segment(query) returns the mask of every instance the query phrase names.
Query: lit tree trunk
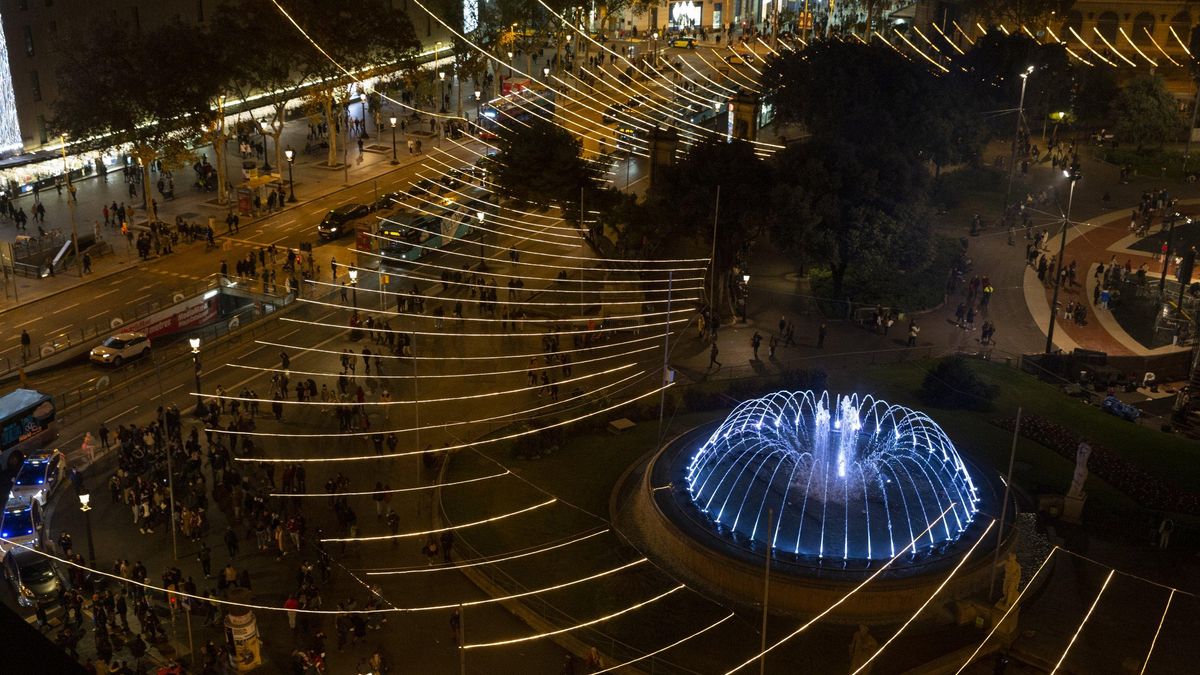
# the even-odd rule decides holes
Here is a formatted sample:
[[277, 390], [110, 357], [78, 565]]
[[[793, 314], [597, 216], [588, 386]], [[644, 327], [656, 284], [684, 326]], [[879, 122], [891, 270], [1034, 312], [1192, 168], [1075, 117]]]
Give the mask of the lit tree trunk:
[[286, 115], [286, 101], [280, 101], [275, 104], [274, 120], [277, 123], [272, 126], [272, 137], [275, 143], [276, 165], [279, 171], [281, 178], [284, 174], [283, 168], [285, 160], [284, 153], [281, 141]]
[[144, 201], [148, 224], [156, 221], [156, 216], [151, 189], [150, 170], [151, 165], [157, 157], [157, 151], [152, 147], [145, 144], [136, 144], [133, 149], [133, 154], [138, 160], [142, 167], [142, 185]]
[[215, 165], [218, 179], [217, 193], [217, 201], [219, 205], [225, 205], [228, 200], [226, 189], [225, 155], [226, 151], [225, 142], [225, 123], [223, 119], [215, 124], [210, 138], [214, 154]]
[[329, 130], [328, 137], [328, 155], [327, 164], [331, 167], [336, 166], [337, 162], [336, 156], [337, 146], [337, 122], [334, 118], [333, 107], [333, 97], [331, 92], [326, 92], [322, 94], [322, 101], [324, 109], [325, 120]]

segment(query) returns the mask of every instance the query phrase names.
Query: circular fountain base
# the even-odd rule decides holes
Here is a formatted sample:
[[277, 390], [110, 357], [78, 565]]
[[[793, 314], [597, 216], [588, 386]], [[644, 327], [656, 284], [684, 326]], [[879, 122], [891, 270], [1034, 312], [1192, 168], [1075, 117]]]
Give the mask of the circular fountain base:
[[[612, 498], [614, 519], [639, 547], [687, 582], [739, 605], [761, 607], [766, 563], [764, 543], [715, 531], [710, 520], [690, 501], [684, 477], [691, 453], [711, 435], [718, 424], [709, 424], [680, 435], [632, 467], [618, 484]], [[833, 608], [825, 619], [846, 624], [887, 624], [907, 619], [936, 589], [981, 535], [1000, 503], [999, 481], [986, 478], [995, 474], [970, 467], [979, 484], [979, 517], [953, 542], [914, 555], [906, 554], [880, 573], [886, 560], [838, 560], [775, 552], [771, 561], [770, 604], [771, 612], [809, 618]], [[982, 543], [937, 596], [921, 620], [952, 620], [952, 613], [938, 610], [957, 600], [986, 595], [996, 548], [989, 542]], [[1015, 536], [1006, 535], [1001, 544], [1001, 561], [1015, 544]]]

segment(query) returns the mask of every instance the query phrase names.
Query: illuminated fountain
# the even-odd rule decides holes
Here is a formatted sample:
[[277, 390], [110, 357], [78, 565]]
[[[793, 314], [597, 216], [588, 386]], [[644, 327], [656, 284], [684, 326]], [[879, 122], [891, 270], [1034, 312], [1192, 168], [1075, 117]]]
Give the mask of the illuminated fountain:
[[[831, 621], [885, 623], [904, 619], [937, 588], [945, 572], [963, 562], [955, 578], [938, 593], [941, 603], [981, 596], [990, 584], [992, 552], [961, 561], [999, 511], [1001, 486], [995, 471], [982, 471], [966, 460], [939, 426], [926, 414], [866, 396], [806, 392], [779, 392], [741, 403], [725, 419], [686, 431], [643, 457], [617, 486], [613, 501], [623, 533], [684, 579], [732, 601], [752, 606], [761, 601], [765, 558], [770, 557], [772, 611], [813, 617], [832, 608]], [[1011, 549], [1016, 539], [1010, 526], [1000, 540], [1002, 552]]]
[[[971, 524], [978, 509], [978, 491], [952, 442], [928, 415], [867, 396], [780, 392], [742, 403], [717, 428], [690, 461], [685, 477], [689, 497], [719, 532], [736, 540], [770, 545], [774, 551], [821, 560], [858, 561], [888, 560], [916, 541], [908, 554], [915, 557], [955, 542]], [[768, 524], [768, 511], [773, 512], [773, 523]]]

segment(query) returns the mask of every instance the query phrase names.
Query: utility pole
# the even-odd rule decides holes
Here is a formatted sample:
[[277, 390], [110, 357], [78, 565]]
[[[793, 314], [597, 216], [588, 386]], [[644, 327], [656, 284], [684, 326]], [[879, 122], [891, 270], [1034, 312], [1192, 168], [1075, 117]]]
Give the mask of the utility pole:
[[719, 324], [719, 315], [715, 293], [716, 280], [717, 272], [715, 262], [715, 254], [717, 238], [717, 228], [719, 212], [720, 194], [721, 186], [717, 185], [716, 196], [714, 208], [713, 229], [710, 259], [710, 318], [714, 328]]

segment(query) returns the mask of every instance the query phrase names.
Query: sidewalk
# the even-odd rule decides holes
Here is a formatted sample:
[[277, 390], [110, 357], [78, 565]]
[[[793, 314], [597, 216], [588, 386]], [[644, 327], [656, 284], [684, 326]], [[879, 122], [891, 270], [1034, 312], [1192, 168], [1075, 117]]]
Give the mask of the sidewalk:
[[[293, 170], [297, 202], [284, 204], [282, 208], [255, 218], [242, 216], [242, 228], [283, 211], [290, 211], [350, 186], [360, 184], [424, 159], [437, 145], [432, 143], [423, 155], [408, 155], [405, 151], [405, 133], [396, 133], [399, 164], [392, 166], [392, 133], [386, 121], [391, 114], [402, 115], [401, 109], [386, 102], [380, 114], [386, 128], [377, 131], [369, 118], [363, 154], [359, 155], [355, 139], [351, 138], [347, 154], [349, 167], [329, 167], [325, 165], [327, 151], [304, 155], [308, 131], [308, 119], [291, 120], [286, 124], [281, 139], [283, 146], [297, 148], [297, 154]], [[118, 225], [104, 226], [103, 208], [114, 203], [137, 207], [130, 222], [144, 222], [145, 216], [141, 194], [141, 182], [137, 182], [138, 198], [131, 201], [121, 172], [117, 169], [106, 176], [94, 176], [75, 182], [77, 202], [75, 209], [77, 231], [81, 236], [95, 231], [114, 248], [111, 255], [93, 257], [91, 274], [81, 279], [74, 266], [42, 280], [16, 276], [16, 300], [10, 286], [6, 295], [0, 298], [0, 315], [29, 302], [53, 296], [88, 282], [107, 277], [140, 264], [136, 251], [121, 237]], [[158, 219], [172, 224], [177, 216], [203, 225], [212, 217], [218, 237], [225, 232], [224, 218], [237, 204], [236, 194], [229, 195], [228, 205], [218, 205], [216, 192], [201, 192], [192, 187], [194, 175], [189, 166], [175, 172], [175, 199], [166, 200], [156, 192]], [[48, 231], [56, 229], [69, 239], [71, 230], [70, 209], [65, 188], [60, 195], [53, 190], [43, 190], [38, 197], [46, 209], [46, 223], [41, 226]], [[229, 169], [227, 179], [235, 185], [241, 182], [241, 158], [236, 143], [229, 143], [226, 163]], [[37, 225], [30, 220], [27, 231], [18, 231], [12, 222], [2, 218], [0, 222], [0, 240], [14, 241], [18, 234], [37, 235]], [[14, 206], [30, 213], [35, 202], [31, 193], [15, 199]], [[196, 148], [196, 157], [204, 156], [215, 162], [211, 146]], [[280, 174], [279, 167], [274, 166], [274, 142], [267, 142], [273, 173]], [[287, 167], [283, 167], [281, 178], [286, 186], [288, 178]], [[247, 160], [254, 158], [260, 168], [263, 158], [251, 155]], [[361, 115], [356, 106], [352, 106], [351, 115]], [[157, 174], [151, 174], [151, 184], [157, 182]]]

